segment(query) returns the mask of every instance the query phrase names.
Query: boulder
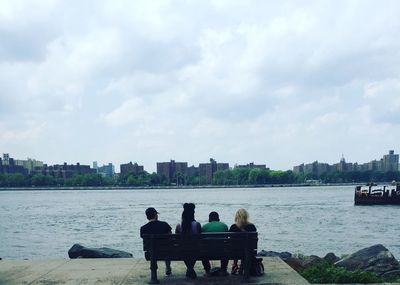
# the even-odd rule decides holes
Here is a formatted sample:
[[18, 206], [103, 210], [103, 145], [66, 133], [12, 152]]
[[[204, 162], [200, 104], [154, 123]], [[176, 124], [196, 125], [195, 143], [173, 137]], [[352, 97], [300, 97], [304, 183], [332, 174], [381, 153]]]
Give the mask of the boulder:
[[293, 256], [292, 255], [290, 252], [281, 252], [267, 251], [263, 250], [257, 254], [258, 256], [275, 257], [279, 257], [283, 260], [285, 261]]
[[335, 254], [331, 252], [327, 254], [323, 257], [323, 260], [331, 264], [333, 264], [341, 259], [335, 255]]
[[389, 278], [389, 279], [392, 278], [400, 278], [400, 270], [393, 270], [391, 271], [386, 272], [380, 276], [382, 276], [382, 277], [386, 279]]
[[305, 269], [306, 268], [310, 267], [323, 263], [324, 261], [325, 260], [315, 255], [310, 255], [312, 256], [306, 256], [302, 261], [302, 265]]
[[372, 272], [378, 275], [382, 275], [391, 271], [399, 270], [400, 268], [399, 262], [397, 261], [387, 248], [380, 244], [379, 244], [366, 248], [362, 249], [336, 262], [335, 265], [345, 268], [352, 271], [359, 269], [366, 271]]
[[133, 254], [126, 252], [109, 248], [87, 248], [79, 244], [75, 244], [69, 249], [68, 254], [71, 259], [80, 258], [131, 258]]
[[[301, 255], [296, 255], [291, 257], [284, 261], [295, 270], [298, 271], [298, 272], [307, 268], [321, 264], [327, 261], [325, 258], [326, 257], [322, 258], [315, 255], [306, 256], [299, 254]], [[329, 255], [328, 258], [333, 258], [332, 255]]]
[[303, 261], [298, 258], [294, 257], [290, 257], [285, 261], [289, 266], [295, 270], [295, 271], [300, 272], [305, 269], [304, 268], [302, 262]]

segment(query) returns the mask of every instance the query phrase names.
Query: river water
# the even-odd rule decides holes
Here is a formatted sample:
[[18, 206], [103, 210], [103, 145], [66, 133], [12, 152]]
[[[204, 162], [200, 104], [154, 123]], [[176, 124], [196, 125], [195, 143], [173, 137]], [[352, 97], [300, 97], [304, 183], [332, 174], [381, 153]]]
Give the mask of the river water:
[[112, 190], [18, 191], [0, 191], [0, 257], [4, 259], [35, 259], [68, 258], [67, 251], [75, 242], [90, 247], [109, 247], [130, 252], [136, 257], [143, 257], [142, 242], [139, 236], [139, 227], [146, 222], [144, 212], [147, 207], [154, 206], [160, 213], [159, 218], [168, 222], [173, 228], [179, 222], [184, 202], [194, 202], [196, 206], [196, 219], [202, 224], [207, 222], [209, 211], [218, 211], [221, 218], [228, 226], [232, 224], [235, 211], [239, 208], [246, 208], [249, 212], [253, 223], [257, 226], [259, 233], [259, 250], [288, 251], [293, 253], [314, 254], [322, 256], [329, 252], [339, 255], [351, 253], [364, 247], [379, 243], [385, 245], [399, 260], [400, 256], [399, 236], [400, 232], [400, 206], [354, 206], [353, 199], [354, 187], [340, 186], [335, 187], [263, 188], [178, 189]]

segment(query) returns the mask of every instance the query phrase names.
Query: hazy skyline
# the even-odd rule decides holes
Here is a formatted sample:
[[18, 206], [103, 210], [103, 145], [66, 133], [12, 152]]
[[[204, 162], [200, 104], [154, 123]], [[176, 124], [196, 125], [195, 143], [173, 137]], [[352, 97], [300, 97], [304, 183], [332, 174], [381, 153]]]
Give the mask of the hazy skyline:
[[120, 163], [137, 162], [153, 172], [157, 161], [187, 161], [190, 165], [208, 161], [211, 156], [219, 162], [265, 164], [272, 169], [290, 169], [295, 165], [315, 161], [337, 163], [343, 154], [347, 161], [361, 163], [380, 158], [391, 149], [400, 151], [400, 1], [196, 1], [4, 1], [0, 3], [0, 152], [21, 159], [31, 157], [52, 164], [81, 162], [86, 165], [98, 160], [99, 165], [113, 162], [118, 172]]

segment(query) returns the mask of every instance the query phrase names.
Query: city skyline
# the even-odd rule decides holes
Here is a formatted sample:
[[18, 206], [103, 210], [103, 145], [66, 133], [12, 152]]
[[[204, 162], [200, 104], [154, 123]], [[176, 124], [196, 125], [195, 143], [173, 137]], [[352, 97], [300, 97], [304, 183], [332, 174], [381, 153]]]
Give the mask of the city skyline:
[[[384, 171], [388, 171], [387, 166], [379, 165], [389, 160], [391, 164], [396, 163], [399, 172], [399, 154], [396, 154], [394, 150], [390, 150], [385, 154], [381, 154], [381, 158], [372, 158], [368, 161], [363, 162], [353, 161], [349, 161], [343, 156], [337, 161], [331, 163], [315, 159], [303, 162], [298, 165], [294, 165], [289, 169], [276, 169], [272, 168], [267, 164], [258, 164], [253, 161], [248, 161], [244, 164], [219, 161], [217, 162], [213, 157], [195, 164], [187, 160], [178, 161], [174, 159], [166, 161], [158, 161], [154, 162], [155, 170], [148, 169], [143, 164], [138, 161], [131, 160], [120, 164], [115, 164], [112, 162], [99, 163], [96, 159], [90, 163], [86, 163], [79, 161], [70, 163], [65, 161], [53, 164], [57, 166], [68, 165], [75, 165], [88, 166], [92, 169], [100, 169], [109, 167], [113, 169], [112, 171], [116, 173], [124, 172], [127, 173], [131, 172], [136, 174], [145, 171], [149, 173], [158, 173], [160, 169], [167, 167], [171, 163], [179, 165], [185, 164], [185, 170], [190, 172], [190, 168], [194, 167], [198, 169], [211, 164], [215, 163], [215, 169], [207, 171], [215, 172], [219, 169], [232, 169], [238, 167], [246, 167], [267, 168], [273, 170], [280, 170], [284, 171], [291, 170], [295, 172], [309, 172], [314, 168], [323, 169], [322, 172], [328, 171], [327, 167], [332, 167], [340, 171], [364, 171], [369, 170]], [[53, 165], [36, 158], [29, 158], [24, 159], [16, 157], [4, 152], [0, 158], [0, 163], [12, 158], [16, 164], [31, 171], [35, 166], [43, 167], [44, 165], [51, 166]], [[396, 171], [390, 166], [391, 171]], [[163, 173], [165, 170], [161, 170]], [[308, 168], [309, 170], [304, 170]]]
[[190, 165], [202, 163], [211, 157], [230, 164], [262, 163], [273, 169], [290, 170], [293, 166], [315, 160], [331, 163], [338, 162], [343, 154], [348, 161], [366, 162], [396, 148], [400, 137], [400, 59], [398, 52], [400, 45], [399, 1], [310, 1], [306, 2], [288, 1], [271, 2], [261, 1], [203, 1], [199, 2], [161, 1], [94, 1], [67, 3], [63, 1], [6, 1], [0, 4], [0, 150], [19, 158], [34, 157], [50, 164], [79, 162], [91, 165], [94, 160], [102, 164], [112, 162], [117, 165], [135, 160], [151, 172], [156, 170], [156, 161], [185, 161], [190, 158]]

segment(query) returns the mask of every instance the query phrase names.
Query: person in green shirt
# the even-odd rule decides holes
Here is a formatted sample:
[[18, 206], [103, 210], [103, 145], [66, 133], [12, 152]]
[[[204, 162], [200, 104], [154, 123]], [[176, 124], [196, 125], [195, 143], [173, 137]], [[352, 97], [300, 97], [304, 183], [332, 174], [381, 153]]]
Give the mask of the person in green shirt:
[[[209, 221], [208, 223], [203, 225], [202, 227], [202, 231], [203, 233], [212, 232], [229, 232], [228, 227], [225, 223], [221, 222], [220, 223], [219, 215], [218, 213], [213, 211], [209, 215]], [[225, 276], [229, 275], [227, 271], [227, 267], [229, 260], [225, 259], [221, 259], [221, 270], [220, 274], [221, 276]], [[202, 260], [202, 263], [207, 276], [210, 276], [211, 265], [209, 260]]]

